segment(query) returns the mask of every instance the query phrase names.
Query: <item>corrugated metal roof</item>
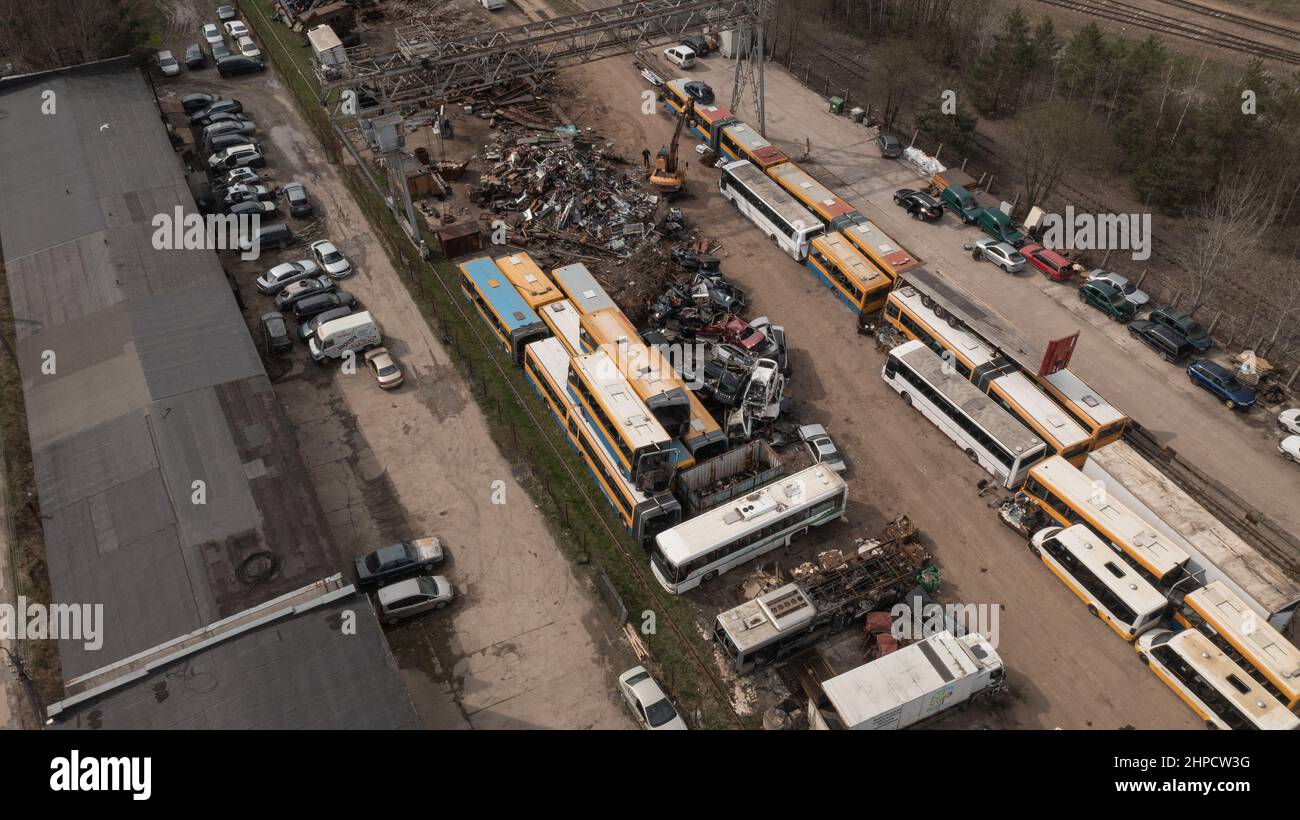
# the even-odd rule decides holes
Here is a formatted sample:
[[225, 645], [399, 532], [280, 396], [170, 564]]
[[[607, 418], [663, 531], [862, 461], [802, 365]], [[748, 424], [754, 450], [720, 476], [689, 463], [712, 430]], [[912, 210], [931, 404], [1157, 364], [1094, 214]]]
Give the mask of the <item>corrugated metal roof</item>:
[[[71, 679], [328, 576], [340, 566], [298, 452], [295, 435], [275, 396], [216, 254], [206, 250], [159, 250], [151, 242], [155, 214], [196, 209], [145, 81], [126, 59], [0, 82], [0, 237], [17, 329], [19, 358], [53, 595], [56, 602], [104, 604], [104, 645], [88, 652], [79, 640], [59, 643], [64, 677]], [[253, 635], [208, 656], [223, 672], [224, 699], [181, 698], [151, 717], [131, 706], [132, 698], [154, 702], [147, 690], [118, 694], [129, 715], [120, 726], [406, 725], [414, 716], [391, 663], [374, 663], [388, 652], [369, 606], [361, 606], [367, 640], [332, 641], [303, 626], [304, 646], [289, 650], [282, 635]], [[42, 92], [54, 91], [55, 115], [41, 114]], [[298, 711], [334, 700], [344, 705], [314, 715]], [[204, 482], [204, 503], [193, 503], [196, 481]], [[55, 355], [53, 374], [41, 369], [49, 351]], [[266, 683], [267, 691], [231, 693]]]

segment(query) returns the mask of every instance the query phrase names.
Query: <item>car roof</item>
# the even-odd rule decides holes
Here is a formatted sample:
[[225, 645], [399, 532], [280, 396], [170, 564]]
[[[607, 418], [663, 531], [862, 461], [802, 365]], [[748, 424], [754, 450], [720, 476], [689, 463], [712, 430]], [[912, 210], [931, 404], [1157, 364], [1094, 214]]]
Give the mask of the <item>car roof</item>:
[[379, 588], [377, 595], [380, 602], [386, 605], [411, 595], [420, 594], [421, 591], [417, 580], [417, 576], [394, 582]]
[[1213, 360], [1207, 359], [1201, 359], [1194, 362], [1200, 368], [1216, 375], [1232, 377], [1235, 376], [1231, 371]]

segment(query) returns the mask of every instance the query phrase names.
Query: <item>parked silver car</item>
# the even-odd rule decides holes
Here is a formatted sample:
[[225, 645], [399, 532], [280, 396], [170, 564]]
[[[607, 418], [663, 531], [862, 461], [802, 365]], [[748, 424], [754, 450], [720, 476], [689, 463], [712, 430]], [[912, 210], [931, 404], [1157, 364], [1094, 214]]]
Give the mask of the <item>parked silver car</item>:
[[819, 424], [801, 425], [798, 430], [799, 437], [806, 445], [816, 464], [823, 464], [838, 473], [846, 472], [847, 466], [842, 455], [823, 426]]
[[619, 687], [640, 725], [644, 728], [652, 730], [684, 730], [688, 728], [672, 703], [659, 685], [644, 667], [638, 666], [623, 673], [618, 679]]
[[1026, 263], [1026, 258], [1009, 243], [989, 238], [976, 241], [972, 255], [976, 259], [989, 261], [1011, 274], [1017, 273], [1025, 269]]
[[381, 587], [376, 593], [378, 616], [383, 623], [392, 625], [403, 619], [447, 606], [454, 599], [455, 591], [450, 582], [444, 576], [420, 575]]
[[289, 284], [319, 274], [319, 269], [312, 260], [300, 260], [295, 262], [286, 262], [273, 267], [255, 281], [259, 291], [266, 294], [276, 294]]
[[1106, 281], [1113, 285], [1123, 293], [1125, 300], [1136, 307], [1142, 307], [1150, 301], [1149, 295], [1135, 286], [1130, 280], [1120, 274], [1100, 269], [1094, 269], [1087, 275], [1087, 281]]

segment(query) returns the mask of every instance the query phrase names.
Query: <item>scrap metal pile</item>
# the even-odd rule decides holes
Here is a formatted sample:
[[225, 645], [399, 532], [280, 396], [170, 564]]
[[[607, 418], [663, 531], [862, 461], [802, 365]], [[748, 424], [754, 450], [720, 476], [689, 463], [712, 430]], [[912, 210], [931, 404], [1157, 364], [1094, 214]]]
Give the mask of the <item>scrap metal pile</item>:
[[642, 191], [643, 169], [628, 162], [609, 147], [598, 148], [590, 141], [579, 138], [573, 128], [555, 129], [548, 133], [510, 128], [499, 134], [482, 155], [491, 164], [469, 191], [470, 201], [492, 214], [506, 215], [512, 243], [525, 244], [534, 239], [566, 242], [626, 259], [646, 244], [658, 243], [663, 234], [654, 219], [659, 197]]
[[704, 246], [675, 250], [671, 257], [690, 277], [672, 281], [651, 300], [646, 312], [647, 328], [642, 335], [647, 343], [658, 345], [669, 351], [690, 351], [673, 356], [675, 366], [704, 399], [727, 410], [726, 425], [728, 434], [744, 441], [772, 428], [785, 406], [784, 390], [789, 367], [784, 328], [773, 324], [765, 316], [746, 321], [743, 316], [748, 301], [745, 291], [725, 278], [719, 269], [719, 260]]

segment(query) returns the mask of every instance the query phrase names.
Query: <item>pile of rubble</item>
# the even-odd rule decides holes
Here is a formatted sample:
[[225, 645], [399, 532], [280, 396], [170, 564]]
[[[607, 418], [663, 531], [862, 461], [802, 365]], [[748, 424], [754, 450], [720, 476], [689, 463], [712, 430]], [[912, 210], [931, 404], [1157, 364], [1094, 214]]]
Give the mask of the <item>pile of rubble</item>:
[[[489, 164], [468, 192], [470, 201], [492, 214], [503, 215], [512, 234], [511, 241], [526, 245], [532, 239], [561, 241], [626, 259], [647, 243], [657, 243], [663, 235], [654, 219], [660, 197], [642, 191], [643, 170], [618, 155], [610, 146], [596, 147], [591, 140], [581, 138], [571, 126], [546, 130], [514, 127], [505, 129], [482, 151], [482, 159]], [[664, 225], [665, 231], [673, 232], [673, 225]]]
[[726, 279], [719, 269], [719, 260], [703, 246], [672, 251], [672, 258], [690, 277], [672, 281], [651, 301], [646, 313], [648, 328], [642, 335], [646, 342], [676, 353], [672, 362], [703, 399], [725, 410], [727, 433], [737, 440], [746, 440], [772, 429], [785, 406], [784, 388], [790, 370], [784, 328], [771, 323], [767, 317], [743, 318], [748, 299], [744, 290]]

